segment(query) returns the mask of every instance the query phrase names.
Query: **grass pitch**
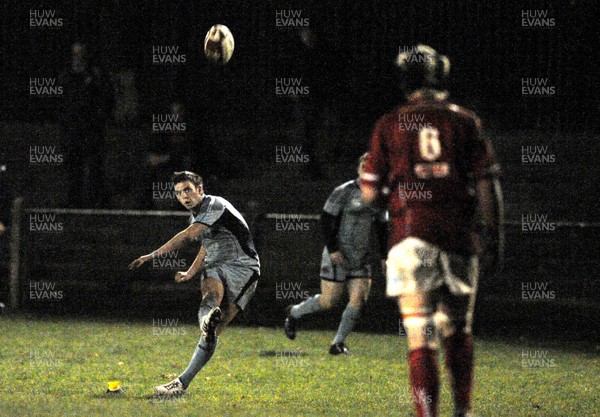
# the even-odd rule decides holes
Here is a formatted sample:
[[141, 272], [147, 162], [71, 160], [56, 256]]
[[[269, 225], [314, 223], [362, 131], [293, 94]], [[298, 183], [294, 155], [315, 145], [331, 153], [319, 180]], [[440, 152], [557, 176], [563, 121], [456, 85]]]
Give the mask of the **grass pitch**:
[[[153, 386], [167, 382], [186, 367], [197, 341], [197, 326], [131, 322], [100, 322], [57, 319], [29, 319], [23, 316], [1, 316], [0, 321], [0, 416], [137, 416], [370, 416], [413, 415], [406, 363], [406, 341], [398, 336], [355, 333], [347, 340], [353, 355], [332, 357], [327, 352], [333, 331], [301, 331], [295, 342], [287, 340], [280, 329], [231, 327], [222, 334], [215, 356], [193, 382], [184, 397], [164, 401], [152, 398]], [[476, 389], [474, 395], [475, 410], [478, 416], [541, 416], [546, 417], [579, 416], [600, 416], [600, 362], [596, 347], [579, 344], [568, 349], [523, 341], [508, 342], [476, 338]], [[452, 410], [448, 385], [444, 379], [441, 394], [441, 416], [450, 416]], [[106, 394], [107, 382], [114, 379], [120, 380], [124, 391], [121, 395]]]

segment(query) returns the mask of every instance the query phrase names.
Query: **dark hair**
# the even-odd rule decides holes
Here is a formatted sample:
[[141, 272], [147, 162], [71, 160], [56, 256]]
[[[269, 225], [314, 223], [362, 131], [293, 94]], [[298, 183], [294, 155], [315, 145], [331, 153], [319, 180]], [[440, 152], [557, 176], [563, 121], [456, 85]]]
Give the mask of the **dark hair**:
[[174, 172], [171, 179], [174, 185], [183, 182], [188, 181], [192, 182], [196, 186], [203, 186], [203, 180], [201, 176], [197, 174], [190, 171], [180, 171], [178, 172]]

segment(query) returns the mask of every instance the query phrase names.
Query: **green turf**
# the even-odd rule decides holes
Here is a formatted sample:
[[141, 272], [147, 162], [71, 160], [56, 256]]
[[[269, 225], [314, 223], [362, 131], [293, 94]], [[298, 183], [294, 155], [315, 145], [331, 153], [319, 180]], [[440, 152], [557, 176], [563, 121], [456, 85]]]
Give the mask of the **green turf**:
[[[303, 331], [295, 342], [288, 341], [281, 330], [231, 327], [222, 335], [218, 349], [209, 365], [199, 374], [184, 397], [176, 400], [158, 401], [148, 397], [154, 386], [168, 381], [167, 374], [180, 372], [187, 365], [197, 338], [197, 327], [186, 325], [173, 328], [169, 332], [178, 334], [154, 334], [152, 323], [122, 323], [57, 320], [29, 320], [25, 318], [3, 316], [0, 320], [0, 416], [113, 416], [117, 417], [176, 416], [413, 416], [405, 359], [405, 340], [393, 335], [352, 334], [348, 342], [354, 355], [334, 358], [326, 353], [333, 334], [329, 331]], [[585, 353], [518, 341], [511, 344], [494, 340], [477, 339], [476, 343], [477, 357], [475, 402], [477, 414], [481, 416], [541, 416], [546, 417], [579, 416], [599, 416], [600, 362], [592, 347]], [[452, 415], [448, 387], [445, 380], [442, 387], [441, 416]], [[122, 383], [124, 392], [121, 396], [106, 396], [107, 381], [118, 378]], [[543, 361], [531, 359], [530, 366], [522, 362], [523, 351], [547, 357]]]

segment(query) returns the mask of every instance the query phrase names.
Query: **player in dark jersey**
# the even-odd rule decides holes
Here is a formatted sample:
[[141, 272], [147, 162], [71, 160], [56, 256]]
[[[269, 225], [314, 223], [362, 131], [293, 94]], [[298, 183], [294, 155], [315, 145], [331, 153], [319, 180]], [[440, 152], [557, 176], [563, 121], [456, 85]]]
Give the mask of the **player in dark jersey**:
[[498, 179], [499, 167], [495, 160], [491, 145], [482, 135], [480, 121], [474, 113], [447, 101], [443, 83], [449, 71], [449, 60], [428, 46], [420, 45], [398, 55], [397, 64], [401, 70], [403, 90], [409, 93], [406, 104], [385, 115], [376, 123], [371, 141], [371, 155], [361, 179], [361, 190], [366, 201], [374, 204], [382, 199], [387, 201], [391, 224], [390, 249], [387, 262], [387, 295], [397, 297], [409, 346], [408, 358], [413, 397], [418, 416], [437, 417], [439, 384], [437, 356], [437, 336], [443, 337], [446, 364], [452, 388], [456, 416], [469, 416], [473, 367], [472, 319], [482, 250], [498, 249], [500, 244], [483, 246], [477, 230], [478, 223], [491, 232], [490, 236], [500, 236], [502, 205]]
[[247, 224], [239, 212], [226, 200], [221, 197], [204, 194], [202, 178], [194, 173], [186, 171], [175, 173], [173, 177], [174, 189], [179, 202], [191, 212], [190, 225], [158, 249], [133, 261], [130, 265], [130, 269], [138, 268], [146, 262], [197, 241], [202, 242], [199, 252], [188, 271], [176, 273], [175, 280], [179, 282], [188, 281], [200, 272], [202, 298], [198, 314], [201, 331], [201, 337], [188, 367], [179, 377], [169, 383], [156, 387], [156, 394], [163, 396], [175, 396], [183, 394], [194, 377], [211, 358], [216, 348], [219, 334], [240, 310], [244, 309], [255, 291], [260, 272], [259, 259]]
[[[286, 335], [293, 340], [296, 336], [297, 322], [305, 315], [328, 310], [339, 302], [346, 286], [348, 290], [349, 300], [344, 311], [337, 332], [328, 351], [331, 355], [349, 354], [345, 341], [359, 319], [360, 313], [370, 293], [372, 263], [378, 261], [377, 254], [385, 258], [386, 232], [387, 225], [384, 210], [379, 210], [365, 204], [360, 191], [358, 178], [342, 184], [334, 190], [325, 203], [321, 216], [325, 245], [322, 256], [321, 269], [321, 292], [296, 305], [288, 307], [284, 328]], [[358, 161], [358, 174], [362, 173], [368, 154], [364, 153]], [[378, 243], [380, 247], [379, 251], [373, 249]]]

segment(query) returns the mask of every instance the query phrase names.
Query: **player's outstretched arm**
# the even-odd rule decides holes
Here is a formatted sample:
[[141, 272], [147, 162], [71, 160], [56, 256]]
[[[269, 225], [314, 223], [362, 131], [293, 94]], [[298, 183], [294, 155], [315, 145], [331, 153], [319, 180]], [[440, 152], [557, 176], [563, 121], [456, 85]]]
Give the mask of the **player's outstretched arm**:
[[198, 223], [194, 223], [184, 230], [180, 232], [163, 245], [158, 249], [149, 254], [141, 256], [129, 264], [129, 269], [134, 269], [138, 268], [146, 262], [169, 252], [180, 249], [196, 240], [202, 233], [208, 229], [208, 226]]
[[175, 282], [184, 282], [189, 280], [195, 276], [204, 266], [204, 261], [206, 257], [207, 253], [206, 249], [203, 245], [199, 251], [192, 264], [187, 271], [178, 271], [175, 276]]

